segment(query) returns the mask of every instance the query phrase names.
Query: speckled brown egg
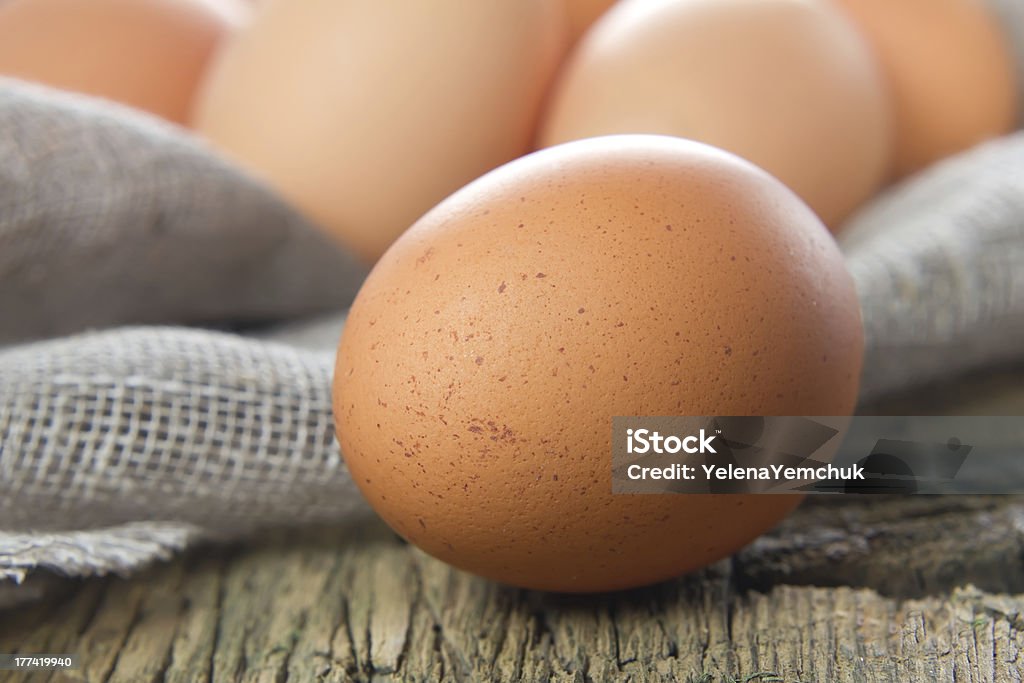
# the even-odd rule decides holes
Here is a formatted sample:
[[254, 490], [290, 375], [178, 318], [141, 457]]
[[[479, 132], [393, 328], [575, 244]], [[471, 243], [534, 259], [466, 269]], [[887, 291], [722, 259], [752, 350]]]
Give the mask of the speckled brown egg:
[[862, 351], [861, 322], [853, 285], [832, 238], [811, 210], [779, 181], [737, 157], [701, 144], [660, 136], [614, 136], [564, 144], [514, 161], [463, 187], [422, 218], [391, 247], [374, 268], [351, 309], [337, 357], [334, 392], [337, 433], [352, 476], [374, 508], [400, 535], [452, 565], [508, 584], [557, 591], [601, 591], [643, 585], [679, 575], [725, 557], [771, 527], [797, 504], [798, 497], [771, 495], [615, 495], [611, 489], [611, 419], [617, 415], [843, 415], [854, 408]]

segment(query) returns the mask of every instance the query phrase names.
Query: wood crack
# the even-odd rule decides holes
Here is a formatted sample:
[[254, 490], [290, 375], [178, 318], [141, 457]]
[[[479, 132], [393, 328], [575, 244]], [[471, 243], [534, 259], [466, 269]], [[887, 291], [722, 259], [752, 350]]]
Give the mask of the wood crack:
[[[116, 671], [123, 652], [123, 646], [129, 639], [133, 631], [140, 621], [141, 615], [141, 599], [137, 598], [131, 602], [132, 606], [127, 626], [121, 634], [117, 646], [113, 651], [113, 656], [107, 670], [103, 675], [101, 679], [103, 683], [110, 683]], [[111, 584], [108, 584], [107, 591], [109, 593]]]
[[276, 683], [287, 683], [289, 676], [289, 666], [296, 647], [302, 636], [302, 632], [306, 624], [306, 615], [303, 611], [299, 616], [296, 630], [289, 636], [288, 645], [283, 651], [283, 656], [275, 678]]
[[110, 582], [109, 579], [98, 579], [96, 583], [102, 586], [102, 589], [97, 592], [88, 611], [79, 628], [77, 634], [79, 637], [83, 636], [91, 627], [100, 613], [104, 595]]
[[165, 683], [167, 678], [167, 674], [172, 665], [174, 652], [173, 643], [173, 639], [166, 650], [165, 655], [159, 666], [159, 669], [155, 672], [154, 683]]
[[221, 618], [226, 588], [224, 577], [222, 572], [226, 569], [226, 565], [220, 565], [217, 569], [215, 574], [216, 580], [216, 597], [213, 612], [214, 616], [213, 641], [208, 662], [206, 674], [206, 682], [213, 683], [217, 680], [215, 677], [215, 661], [221, 639], [222, 618]]

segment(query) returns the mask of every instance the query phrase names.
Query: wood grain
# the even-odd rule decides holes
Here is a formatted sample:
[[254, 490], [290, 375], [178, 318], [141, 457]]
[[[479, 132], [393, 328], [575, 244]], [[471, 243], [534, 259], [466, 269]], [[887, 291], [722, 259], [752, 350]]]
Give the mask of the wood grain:
[[1018, 595], [1024, 582], [1024, 501], [1014, 497], [903, 498], [865, 501], [829, 497], [811, 500], [780, 527], [733, 558], [692, 576], [646, 589], [601, 596], [569, 597], [514, 590], [457, 572], [405, 544], [378, 523], [272, 534], [258, 543], [231, 548], [202, 548], [132, 579], [113, 578], [68, 584], [42, 602], [0, 613], [0, 652], [78, 652], [84, 667], [72, 673], [10, 674], [4, 681], [268, 681], [673, 681], [783, 681], [787, 683], [944, 681], [999, 682], [1024, 680], [1024, 596]]

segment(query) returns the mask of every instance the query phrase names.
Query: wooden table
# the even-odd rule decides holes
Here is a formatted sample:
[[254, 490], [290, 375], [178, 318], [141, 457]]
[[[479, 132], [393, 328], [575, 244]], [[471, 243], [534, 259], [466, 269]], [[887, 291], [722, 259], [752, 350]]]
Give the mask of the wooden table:
[[[918, 497], [814, 497], [776, 529], [733, 557], [702, 572], [650, 588], [609, 595], [569, 597], [510, 589], [457, 572], [403, 543], [374, 520], [352, 527], [273, 532], [247, 545], [202, 547], [136, 577], [57, 583], [42, 601], [0, 613], [0, 652], [76, 652], [83, 667], [69, 674], [0, 674], [0, 681], [111, 681], [189, 683], [196, 681], [430, 681], [437, 680], [781, 682], [792, 683], [947, 681], [1024, 681], [1024, 497]], [[1024, 369], [1005, 370], [875, 407], [890, 414], [1024, 414]]]

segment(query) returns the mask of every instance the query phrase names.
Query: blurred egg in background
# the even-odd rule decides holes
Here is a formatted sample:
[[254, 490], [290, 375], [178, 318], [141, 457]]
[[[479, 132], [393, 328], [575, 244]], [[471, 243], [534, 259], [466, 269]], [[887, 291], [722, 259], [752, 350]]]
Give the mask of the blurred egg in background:
[[842, 13], [828, 3], [803, 0], [621, 0], [582, 38], [559, 80], [539, 140], [541, 146], [614, 133], [657, 133], [693, 139], [736, 153], [775, 175], [807, 202], [832, 229], [873, 194], [882, 182], [889, 163], [891, 122], [883, 79], [866, 43]]
[[529, 151], [543, 100], [567, 44], [563, 0], [439, 0], [427, 3], [395, 3], [366, 0], [267, 0], [249, 27], [222, 52], [197, 103], [196, 128], [234, 159], [266, 179], [301, 210], [368, 261], [375, 261], [399, 234], [445, 196], [485, 172]]
[[1012, 131], [1016, 118], [1016, 96], [1014, 66], [1006, 38], [991, 9], [983, 0], [835, 0], [862, 31], [874, 51], [888, 81], [895, 115], [894, 174], [903, 176], [985, 140]]
[[113, 100], [182, 124], [187, 121], [194, 93], [208, 62], [222, 40], [245, 21], [251, 11], [244, 0], [8, 0], [0, 4], [0, 74]]
[[570, 34], [573, 41], [578, 40], [598, 18], [615, 4], [616, 0], [564, 0], [565, 4]]

